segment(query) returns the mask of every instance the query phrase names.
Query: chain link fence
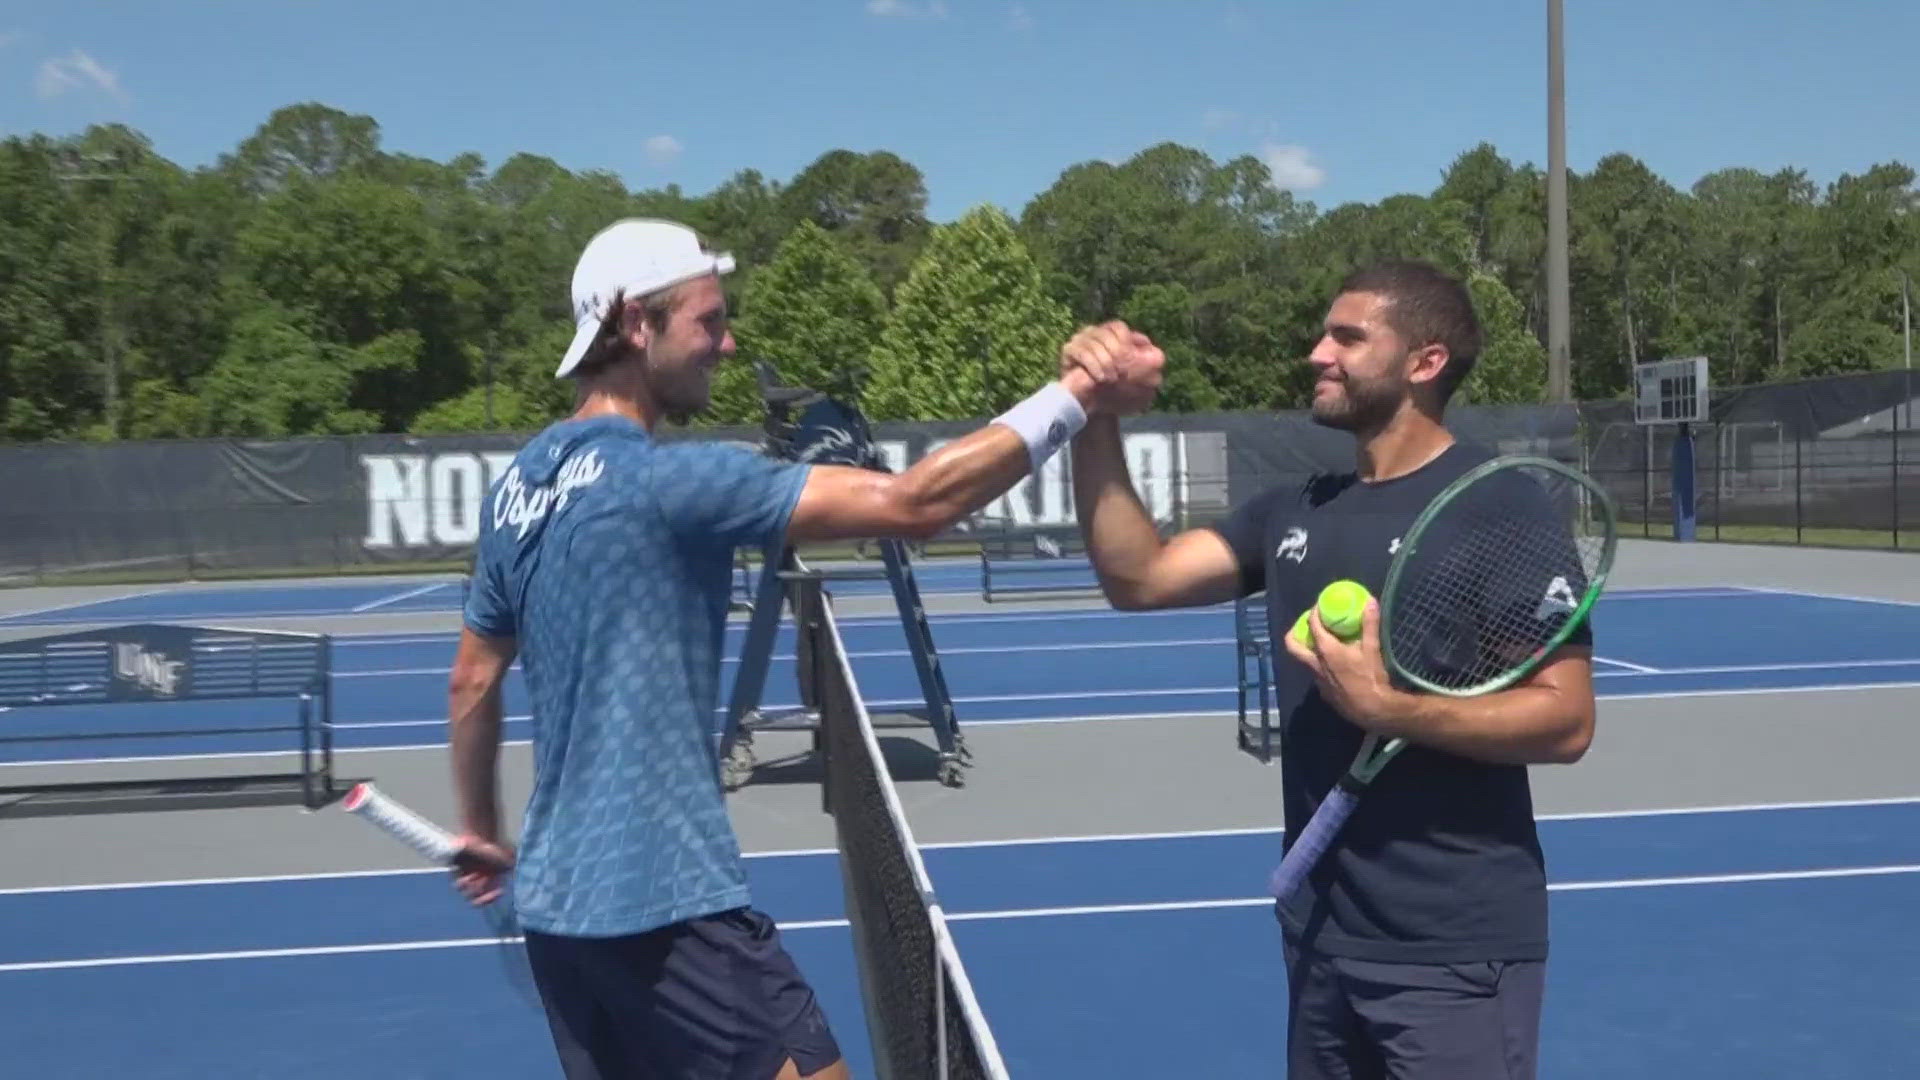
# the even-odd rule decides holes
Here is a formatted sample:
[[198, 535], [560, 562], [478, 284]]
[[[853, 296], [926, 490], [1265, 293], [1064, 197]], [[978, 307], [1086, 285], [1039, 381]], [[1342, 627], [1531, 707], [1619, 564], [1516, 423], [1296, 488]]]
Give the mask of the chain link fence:
[[[1893, 549], [1920, 548], [1920, 434], [1914, 431], [1916, 381], [1903, 369], [1714, 391], [1709, 421], [1692, 424], [1696, 539]], [[1585, 468], [1615, 495], [1627, 535], [1667, 538], [1675, 534], [1674, 445], [1682, 430], [1676, 425], [1638, 425], [1628, 402], [1581, 405]]]

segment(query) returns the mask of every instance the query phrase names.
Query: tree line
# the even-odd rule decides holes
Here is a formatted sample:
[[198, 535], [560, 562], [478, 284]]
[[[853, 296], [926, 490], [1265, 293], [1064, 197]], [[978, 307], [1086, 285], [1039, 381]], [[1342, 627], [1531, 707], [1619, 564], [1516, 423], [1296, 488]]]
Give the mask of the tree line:
[[[1478, 402], [1537, 402], [1546, 386], [1545, 171], [1482, 144], [1460, 153], [1429, 192], [1321, 209], [1274, 187], [1268, 169], [1252, 155], [1224, 161], [1170, 142], [1123, 161], [1074, 163], [1015, 215], [984, 205], [947, 224], [928, 220], [925, 177], [896, 153], [831, 149], [785, 182], [744, 169], [708, 193], [629, 188], [616, 177], [520, 153], [492, 168], [472, 153], [442, 163], [386, 149], [376, 120], [311, 102], [280, 109], [215, 164], [183, 169], [126, 126], [95, 126], [70, 139], [31, 134], [0, 145], [0, 440], [104, 439], [532, 429], [565, 411], [568, 387], [550, 374], [572, 331], [566, 283], [583, 242], [612, 219], [638, 214], [684, 220], [741, 261], [728, 283], [742, 360], [721, 369], [709, 423], [756, 422], [759, 400], [749, 360], [766, 359], [789, 381], [821, 386], [854, 372], [874, 420], [980, 417], [1008, 406], [1051, 369], [1055, 348], [1075, 324], [1119, 316], [1151, 333], [1170, 356], [1162, 410], [1299, 408], [1311, 382], [1305, 359], [1335, 283], [1352, 267], [1381, 257], [1423, 257], [1467, 278], [1488, 331], [1488, 348], [1462, 397]], [[1707, 354], [1717, 386], [1898, 366], [1913, 279], [1920, 276], [1920, 191], [1909, 166], [1887, 161], [1820, 188], [1800, 169], [1724, 168], [1680, 189], [1625, 153], [1569, 176], [1572, 387], [1582, 401], [1623, 395], [1635, 361]]]

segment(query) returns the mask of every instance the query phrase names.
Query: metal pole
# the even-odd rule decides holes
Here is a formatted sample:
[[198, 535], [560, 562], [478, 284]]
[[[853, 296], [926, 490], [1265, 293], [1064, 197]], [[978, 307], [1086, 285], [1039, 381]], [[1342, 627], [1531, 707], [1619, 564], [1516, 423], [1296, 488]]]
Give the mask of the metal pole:
[[1911, 277], [1903, 267], [1901, 271], [1903, 284], [1902, 294], [1903, 304], [1903, 333], [1905, 360], [1905, 367], [1910, 369], [1912, 365], [1912, 326], [1910, 293], [1911, 289]]
[[[97, 237], [96, 270], [100, 309], [99, 345], [101, 353], [103, 388], [103, 419], [113, 437], [120, 436], [120, 404], [118, 360], [115, 351], [115, 316], [112, 291], [117, 214], [109, 194], [100, 216], [100, 233]], [[65, 170], [55, 178], [65, 183], [103, 182], [111, 193], [114, 184], [137, 179], [126, 172], [106, 171], [120, 167], [121, 162], [113, 155], [69, 149], [57, 155]]]
[[1571, 400], [1570, 371], [1570, 310], [1564, 96], [1563, 0], [1547, 0], [1548, 44], [1548, 151], [1547, 214], [1548, 397], [1551, 402], [1564, 403]]

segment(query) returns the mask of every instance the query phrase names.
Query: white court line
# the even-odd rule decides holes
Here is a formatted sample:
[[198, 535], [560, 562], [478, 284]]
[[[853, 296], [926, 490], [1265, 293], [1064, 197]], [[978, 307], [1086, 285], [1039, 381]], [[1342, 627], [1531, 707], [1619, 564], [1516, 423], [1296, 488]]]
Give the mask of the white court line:
[[[1920, 658], [1895, 658], [1874, 660], [1846, 660], [1815, 662], [1791, 662], [1749, 665], [1717, 665], [1661, 669], [1644, 669], [1645, 674], [1686, 675], [1740, 673], [1758, 673], [1803, 670], [1820, 670], [1895, 667], [1920, 665]], [[1616, 673], [1596, 673], [1596, 677], [1624, 677]]]
[[1920, 602], [1880, 597], [1871, 597], [1762, 586], [1734, 586], [1741, 591], [1756, 594], [1809, 598], [1899, 607], [1920, 607]]
[[415, 597], [446, 587], [451, 583], [442, 581], [430, 583], [351, 608], [349, 613], [359, 613], [376, 609], [386, 605]]
[[[1212, 638], [994, 646], [941, 647], [937, 650], [941, 656], [980, 654], [1018, 654], [1032, 652], [1067, 652], [1089, 650], [1112, 650], [1235, 645], [1237, 638]], [[426, 676], [444, 676], [448, 670], [443, 667], [333, 672], [335, 678]], [[1674, 674], [1748, 670], [1743, 668], [1662, 669], [1611, 658], [1595, 656], [1595, 661], [1643, 674]], [[913, 654], [907, 649], [858, 650], [847, 653], [850, 659], [892, 658], [909, 657]], [[795, 661], [796, 654], [774, 653], [769, 656], [771, 661]], [[723, 665], [741, 663], [741, 657], [729, 656], [722, 659]], [[1806, 667], [1840, 666], [1811, 664]], [[1753, 670], [1771, 670], [1762, 666]]]
[[[1192, 607], [1132, 612], [1103, 609], [1072, 609], [993, 613], [928, 613], [935, 627], [953, 624], [983, 624], [1100, 619], [1138, 619], [1218, 616], [1231, 613], [1231, 603]], [[336, 647], [375, 647], [387, 645], [434, 644], [449, 642], [457, 637], [457, 630], [434, 633], [400, 634], [376, 631], [338, 633], [332, 636]], [[1615, 600], [1670, 599], [1732, 597], [1739, 595], [1735, 587], [1711, 587], [1703, 590], [1648, 590], [1608, 594], [1602, 599]], [[898, 616], [876, 615], [848, 617], [839, 621], [842, 629], [898, 626]], [[745, 632], [746, 620], [735, 620], [729, 623], [729, 632]], [[325, 612], [298, 612], [297, 614], [329, 614]], [[783, 619], [783, 628], [790, 624]]]
[[[1099, 650], [1142, 649], [1170, 646], [1207, 646], [1236, 644], [1235, 638], [1201, 638], [1160, 640], [1021, 645], [1017, 646], [986, 646], [938, 647], [937, 652], [942, 656], [954, 655]], [[447, 668], [387, 669], [334, 673], [335, 678], [446, 675]], [[906, 649], [852, 651], [847, 654], [850, 659], [910, 657], [913, 653]], [[791, 661], [797, 659], [794, 654], [776, 653], [769, 656], [772, 661]], [[722, 664], [738, 664], [742, 658], [736, 656], [722, 657]]]
[[[318, 881], [355, 878], [394, 877], [446, 873], [440, 866], [344, 871], [5, 888], [0, 888], [0, 896], [56, 893], [118, 891], [187, 887]], [[1587, 811], [1536, 815], [1536, 821], [1596, 821], [1658, 817], [1886, 807], [1920, 805], [1920, 796], [1752, 803], [1607, 811]], [[1222, 838], [1241, 836], [1281, 836], [1283, 829], [1257, 826], [1192, 830], [1031, 837], [962, 841], [931, 841], [918, 844], [922, 850], [1002, 848]], [[749, 861], [773, 859], [837, 856], [837, 850], [829, 848], [751, 850], [742, 856]]]
[[[1900, 680], [1891, 682], [1827, 683], [1799, 686], [1726, 687], [1686, 690], [1610, 691], [1600, 696], [1602, 701], [1734, 696], [1759, 694], [1872, 692], [1920, 688], [1920, 681]], [[1090, 723], [1128, 719], [1234, 716], [1232, 710], [1188, 709], [1121, 713], [1077, 713], [1072, 715], [1012, 717], [962, 720], [964, 727]], [[18, 761], [0, 761], [0, 769], [288, 756], [296, 750], [149, 755]], [[1040, 695], [956, 697], [956, 704], [1017, 702], [1088, 698], [1226, 695], [1238, 692], [1235, 686], [1205, 688], [1093, 691]], [[444, 718], [336, 723], [336, 731], [445, 726]], [[335, 746], [335, 755], [415, 751], [445, 751], [446, 743], [367, 746]], [[1691, 669], [1664, 669], [1657, 672], [1596, 673], [1596, 678], [1619, 679], [1689, 675]], [[915, 699], [890, 699], [868, 702], [869, 707], [892, 708], [925, 704]], [[509, 714], [502, 719], [508, 723], [523, 723], [532, 720], [528, 714]], [[502, 739], [503, 748], [529, 745], [529, 739]]]
[[[1086, 698], [1176, 698], [1214, 694], [1236, 694], [1239, 686], [1173, 686], [1140, 690], [1071, 690], [1049, 694], [977, 694], [954, 697], [954, 705], [1000, 705], [1009, 701], [1071, 701]], [[1920, 664], [1920, 659], [1902, 659], [1898, 661], [1842, 661], [1801, 665], [1745, 665], [1738, 667], [1666, 667], [1662, 669], [1638, 669], [1638, 665], [1621, 665], [1637, 671], [1600, 671], [1595, 678], [1646, 678], [1650, 676], [1722, 675], [1755, 675], [1772, 671], [1818, 671], [1867, 667], [1907, 667]], [[360, 730], [364, 728], [401, 728], [445, 723], [444, 718], [430, 721], [366, 721], [334, 724], [334, 730]], [[897, 709], [911, 705], [925, 705], [917, 698], [875, 698], [867, 701], [869, 709]], [[1736, 694], [1747, 687], [1736, 690], [1664, 690], [1656, 696], [1695, 694]], [[963, 721], [970, 724], [1036, 723], [1011, 719], [989, 719], [985, 721]], [[1057, 717], [1075, 724], [1107, 717]], [[1625, 698], [1631, 694], [1607, 694], [1607, 698]], [[511, 721], [533, 717], [506, 717]], [[1778, 688], [1778, 690], [1802, 690], [1798, 688]], [[1765, 691], [1775, 688], [1752, 688]]]
[[1920, 688], [1920, 681], [1903, 681], [1847, 684], [1828, 684], [1805, 686], [1763, 687], [1610, 693], [1603, 696], [1602, 700], [1635, 700], [1721, 696], [1741, 696], [1757, 694], [1816, 693], [1834, 693], [1854, 691], [1881, 691]]
[[[519, 942], [519, 938], [469, 938], [346, 945], [21, 962], [0, 964], [0, 973], [324, 956], [498, 946]], [[1831, 869], [1557, 883], [1548, 885], [1549, 892], [1601, 891], [1856, 878], [1920, 873], [1920, 865], [1888, 865]], [[964, 922], [1206, 910], [1272, 906], [1271, 896], [1207, 900], [1136, 903], [980, 911], [945, 911], [947, 922]], [[781, 931], [847, 928], [850, 922], [843, 918], [780, 922]]]
[[40, 608], [0, 613], [0, 626], [4, 626], [16, 619], [62, 611], [72, 610], [97, 605], [152, 596], [175, 590], [171, 584], [120, 595], [83, 600]]

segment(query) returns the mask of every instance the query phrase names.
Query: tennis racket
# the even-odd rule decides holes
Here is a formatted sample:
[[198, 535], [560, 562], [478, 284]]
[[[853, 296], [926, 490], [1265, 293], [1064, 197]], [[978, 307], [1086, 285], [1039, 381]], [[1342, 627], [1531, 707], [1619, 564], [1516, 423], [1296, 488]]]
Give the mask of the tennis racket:
[[[372, 783], [360, 782], [352, 788], [342, 802], [343, 809], [367, 820], [433, 863], [451, 868], [457, 865], [462, 848], [455, 836], [379, 790]], [[532, 997], [532, 980], [525, 956], [517, 920], [508, 901], [502, 897], [486, 906], [485, 913], [501, 945], [509, 977], [524, 996]]]
[[[1391, 676], [1415, 691], [1467, 698], [1498, 692], [1524, 679], [1581, 628], [1606, 585], [1617, 545], [1617, 514], [1610, 496], [1585, 474], [1551, 459], [1506, 455], [1481, 464], [1453, 482], [1429, 502], [1402, 540], [1388, 571], [1379, 609], [1379, 632], [1384, 662]], [[1351, 765], [1317, 808], [1270, 878], [1270, 891], [1283, 903], [1297, 890], [1334, 841], [1368, 786], [1405, 747], [1406, 739], [1369, 733]]]

